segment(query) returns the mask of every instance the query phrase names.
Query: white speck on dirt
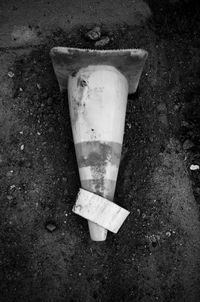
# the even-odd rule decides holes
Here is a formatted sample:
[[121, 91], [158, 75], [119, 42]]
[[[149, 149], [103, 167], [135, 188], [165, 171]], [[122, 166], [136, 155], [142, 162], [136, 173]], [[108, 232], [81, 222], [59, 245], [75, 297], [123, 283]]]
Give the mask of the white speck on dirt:
[[199, 168], [199, 165], [193, 164], [190, 166], [190, 170], [194, 171], [199, 170], [200, 166]]

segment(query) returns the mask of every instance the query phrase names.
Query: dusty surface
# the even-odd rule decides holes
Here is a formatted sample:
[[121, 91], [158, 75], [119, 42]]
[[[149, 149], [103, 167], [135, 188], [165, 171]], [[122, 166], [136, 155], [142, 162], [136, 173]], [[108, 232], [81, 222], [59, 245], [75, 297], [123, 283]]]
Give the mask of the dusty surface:
[[[115, 202], [132, 212], [117, 235], [109, 234], [107, 241], [102, 243], [90, 242], [86, 221], [75, 215], [71, 211], [80, 184], [78, 174], [71, 131], [66, 95], [61, 96], [52, 68], [49, 53], [52, 46], [63, 45], [82, 47], [94, 47], [94, 42], [84, 39], [86, 30], [84, 21], [79, 28], [78, 23], [67, 32], [62, 28], [53, 33], [48, 29], [48, 35], [40, 45], [30, 46], [35, 43], [34, 36], [28, 34], [29, 48], [23, 43], [12, 45], [14, 20], [3, 20], [3, 25], [9, 29], [2, 45], [0, 56], [1, 67], [0, 74], [0, 167], [1, 204], [0, 215], [0, 301], [18, 302], [29, 301], [53, 302], [104, 301], [140, 301], [144, 302], [167, 301], [200, 302], [200, 225], [199, 216], [200, 194], [200, 170], [190, 171], [191, 164], [200, 165], [200, 136], [199, 73], [200, 69], [199, 52], [199, 9], [195, 1], [148, 1], [154, 17], [147, 22], [136, 26], [129, 21], [121, 23], [124, 16], [117, 5], [111, 28], [108, 15], [104, 15], [102, 28], [105, 36], [109, 36], [110, 41], [106, 48], [142, 47], [150, 52], [136, 95], [129, 95], [123, 151], [117, 187]], [[16, 25], [30, 26], [27, 19], [22, 17], [16, 20]], [[77, 9], [70, 3], [76, 18], [80, 20]], [[25, 39], [27, 33], [22, 30], [17, 37]], [[20, 2], [20, 8], [24, 14], [23, 6], [25, 2]], [[124, 1], [128, 11], [130, 1]], [[3, 3], [8, 11], [11, 0], [8, 5]], [[45, 10], [45, 4], [40, 10]], [[34, 5], [40, 2], [35, 0]]]

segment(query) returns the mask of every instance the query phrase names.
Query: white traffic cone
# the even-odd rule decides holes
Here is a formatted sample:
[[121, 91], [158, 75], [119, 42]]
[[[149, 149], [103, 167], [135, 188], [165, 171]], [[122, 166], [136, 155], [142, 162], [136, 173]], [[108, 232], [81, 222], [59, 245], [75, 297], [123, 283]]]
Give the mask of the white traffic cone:
[[68, 89], [68, 93], [70, 113], [73, 136], [82, 188], [79, 193], [77, 202], [73, 210], [76, 213], [88, 219], [89, 228], [91, 239], [95, 241], [102, 241], [106, 239], [108, 229], [116, 233], [119, 228], [129, 213], [129, 212], [111, 202], [114, 197], [115, 189], [120, 161], [124, 130], [127, 99], [128, 93], [133, 93], [136, 91], [145, 60], [147, 56], [147, 52], [143, 50], [92, 50], [58, 47], [51, 49], [51, 55], [55, 72], [58, 80], [61, 91]]

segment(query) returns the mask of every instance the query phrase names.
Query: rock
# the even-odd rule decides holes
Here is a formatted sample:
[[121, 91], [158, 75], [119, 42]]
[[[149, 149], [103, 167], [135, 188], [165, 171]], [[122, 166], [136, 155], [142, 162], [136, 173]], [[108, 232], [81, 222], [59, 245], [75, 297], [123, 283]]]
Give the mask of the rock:
[[188, 139], [186, 139], [183, 144], [183, 148], [184, 150], [188, 150], [192, 148], [193, 146], [194, 148], [194, 143]]
[[200, 166], [199, 168], [199, 165], [194, 165], [193, 163], [190, 167], [190, 170], [195, 171], [195, 170], [199, 170]]
[[181, 127], [184, 127], [189, 129], [194, 127], [186, 121], [182, 121], [181, 123]]
[[101, 37], [103, 38], [95, 43], [95, 47], [102, 47], [106, 45], [110, 42], [110, 38], [107, 36], [105, 37]]
[[9, 77], [12, 78], [13, 78], [15, 74], [11, 71], [9, 71], [8, 74]]
[[23, 143], [20, 147], [20, 150], [23, 151], [24, 149], [24, 145]]
[[48, 231], [51, 232], [55, 231], [56, 227], [56, 225], [52, 223], [47, 223], [46, 226], [45, 226]]
[[7, 172], [6, 175], [8, 177], [12, 177], [14, 172], [15, 171], [11, 170]]
[[10, 201], [14, 199], [15, 198], [11, 195], [7, 195], [7, 199]]
[[89, 31], [85, 34], [86, 38], [87, 38], [94, 41], [98, 40], [101, 36], [101, 28], [98, 26], [95, 27]]

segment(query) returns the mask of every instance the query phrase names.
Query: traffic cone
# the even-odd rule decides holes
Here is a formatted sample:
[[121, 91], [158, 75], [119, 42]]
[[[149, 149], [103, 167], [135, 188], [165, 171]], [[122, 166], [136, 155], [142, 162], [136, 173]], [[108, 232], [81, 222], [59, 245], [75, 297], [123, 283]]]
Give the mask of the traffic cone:
[[[61, 91], [68, 90], [69, 108], [74, 142], [81, 183], [82, 188], [87, 192], [92, 192], [95, 200], [95, 195], [103, 197], [106, 201], [103, 210], [98, 202], [103, 202], [98, 198], [92, 211], [88, 215], [79, 202], [74, 208], [74, 212], [88, 219], [89, 228], [91, 239], [95, 241], [102, 241], [106, 239], [108, 228], [112, 231], [120, 227], [113, 227], [114, 221], [121, 225], [123, 221], [128, 215], [128, 211], [117, 209], [112, 212], [115, 206], [113, 202], [120, 161], [124, 131], [127, 100], [128, 93], [133, 93], [136, 91], [142, 70], [147, 56], [147, 51], [135, 49], [125, 50], [93, 50], [59, 47], [55, 47], [51, 50], [51, 54], [54, 70], [58, 80]], [[108, 224], [105, 220], [110, 220]]]

